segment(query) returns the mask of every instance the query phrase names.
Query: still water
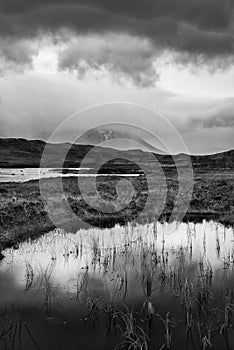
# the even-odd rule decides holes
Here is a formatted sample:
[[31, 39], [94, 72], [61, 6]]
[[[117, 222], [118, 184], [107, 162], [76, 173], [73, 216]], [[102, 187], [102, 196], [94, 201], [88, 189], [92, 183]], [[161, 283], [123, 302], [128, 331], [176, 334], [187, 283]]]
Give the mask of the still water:
[[130, 224], [124, 227], [118, 225], [111, 229], [99, 229], [81, 230], [74, 234], [59, 230], [55, 230], [33, 241], [24, 242], [15, 249], [4, 250], [5, 257], [0, 263], [0, 348], [13, 349], [110, 349], [118, 348], [129, 349], [208, 349], [213, 343], [215, 349], [232, 349], [234, 345], [233, 332], [228, 332], [232, 325], [232, 311], [225, 318], [227, 305], [232, 309], [234, 245], [233, 228], [227, 228], [215, 222], [204, 222], [199, 224], [190, 223], [176, 224], [159, 223], [146, 225]]
[[[92, 177], [97, 175], [92, 173], [92, 168], [68, 168], [64, 169], [42, 168], [30, 168], [14, 169], [0, 168], [0, 182], [25, 182], [31, 180], [36, 180], [40, 178], [44, 178], [67, 177]], [[117, 175], [123, 177], [130, 177], [128, 176], [134, 177], [139, 176], [139, 174], [111, 174], [112, 176]], [[98, 176], [109, 176], [109, 174], [98, 174]], [[66, 173], [63, 172], [66, 171]]]

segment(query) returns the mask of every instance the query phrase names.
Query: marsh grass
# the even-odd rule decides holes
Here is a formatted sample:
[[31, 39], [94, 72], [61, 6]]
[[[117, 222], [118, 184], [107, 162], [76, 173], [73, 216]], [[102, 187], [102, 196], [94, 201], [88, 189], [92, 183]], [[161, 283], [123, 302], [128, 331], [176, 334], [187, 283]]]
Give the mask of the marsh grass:
[[[29, 237], [36, 238], [42, 234], [51, 230], [55, 227], [51, 221], [45, 209], [40, 193], [39, 182], [36, 180], [23, 183], [0, 183], [0, 253], [4, 248], [15, 246]], [[147, 183], [141, 175], [139, 178], [129, 178], [136, 190], [137, 196], [126, 208], [115, 215], [111, 215], [107, 213], [102, 214], [89, 207], [82, 197], [78, 188], [76, 178], [63, 178], [64, 192], [62, 200], [56, 193], [57, 183], [58, 179], [44, 179], [45, 185], [50, 189], [47, 194], [57, 219], [55, 225], [71, 229], [71, 225], [74, 225], [74, 232], [81, 228], [91, 225], [102, 228], [106, 227], [110, 228], [119, 223], [124, 226], [130, 221], [133, 222], [137, 220], [144, 207], [147, 196]], [[204, 219], [214, 219], [222, 223], [233, 227], [234, 223], [232, 212], [233, 184], [233, 171], [219, 173], [217, 169], [210, 172], [194, 173], [194, 189], [188, 210], [183, 220], [200, 222]], [[176, 174], [168, 172], [167, 177], [167, 197], [165, 207], [162, 214], [158, 219], [162, 222], [169, 218], [172, 211], [178, 188], [178, 183]], [[115, 188], [118, 177], [110, 177], [104, 179], [100, 178], [98, 181], [98, 188], [100, 193], [103, 198], [114, 199], [116, 194]], [[67, 200], [72, 209], [79, 219], [79, 226], [73, 223], [71, 217], [64, 217], [63, 201]], [[142, 223], [150, 222], [154, 222], [156, 209], [155, 203], [151, 203], [145, 217], [141, 216]], [[153, 179], [150, 180], [155, 182], [155, 195], [160, 196], [161, 189], [157, 187], [157, 182]], [[154, 229], [155, 237], [157, 236], [157, 224]], [[95, 201], [92, 193], [90, 200]], [[186, 194], [186, 192], [181, 199], [182, 203]]]
[[[69, 235], [62, 231], [42, 237], [35, 242], [21, 244], [17, 252], [23, 256], [33, 249], [33, 253], [42, 252], [46, 249], [48, 253], [48, 265], [39, 269], [30, 260], [25, 263], [25, 292], [38, 296], [40, 309], [44, 312], [46, 319], [54, 318], [59, 309], [62, 314], [64, 307], [59, 299], [61, 295], [60, 287], [55, 280], [54, 269], [61, 260], [68, 269], [72, 261], [77, 264], [74, 283], [76, 288], [66, 296], [74, 306], [73, 312], [79, 314], [81, 308], [85, 314], [78, 319], [88, 334], [101, 330], [106, 334], [106, 338], [111, 338], [117, 349], [175, 349], [182, 344], [189, 349], [210, 349], [218, 343], [220, 349], [232, 350], [234, 342], [234, 307], [233, 248], [223, 249], [223, 243], [227, 238], [227, 231], [217, 226], [214, 232], [214, 254], [219, 264], [215, 266], [208, 258], [208, 233], [205, 225], [201, 235], [201, 248], [199, 257], [194, 259], [195, 244], [199, 234], [195, 225], [187, 223], [185, 243], [169, 246], [166, 231], [166, 224], [149, 223], [142, 227], [133, 223], [121, 229], [122, 245], [106, 245], [101, 234], [90, 236], [88, 247], [84, 233], [77, 236]], [[24, 337], [30, 337], [33, 348], [37, 346], [28, 324], [21, 319], [12, 321], [7, 311], [5, 315], [0, 321], [0, 342], [5, 346], [17, 347]], [[103, 282], [100, 290], [93, 286], [94, 279]], [[136, 296], [133, 303], [131, 298], [132, 288], [136, 289]], [[181, 340], [177, 333], [183, 335]]]

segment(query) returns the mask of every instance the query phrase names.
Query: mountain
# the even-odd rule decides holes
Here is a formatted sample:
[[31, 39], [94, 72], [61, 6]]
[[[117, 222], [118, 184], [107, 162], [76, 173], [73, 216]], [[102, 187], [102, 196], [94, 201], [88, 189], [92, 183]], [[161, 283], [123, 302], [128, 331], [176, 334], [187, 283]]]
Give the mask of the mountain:
[[[104, 159], [112, 159], [106, 167], [106, 169], [113, 170], [129, 167], [129, 163], [122, 159], [125, 157], [132, 159], [138, 164], [150, 164], [154, 159], [152, 155], [156, 157], [163, 167], [174, 167], [174, 162], [171, 155], [151, 153], [136, 149], [126, 150], [124, 151], [115, 149], [96, 146], [85, 144], [76, 144], [62, 143], [60, 144], [49, 144], [50, 151], [50, 155], [46, 160], [46, 166], [53, 168], [58, 167], [63, 152], [69, 149], [64, 163], [64, 167], [79, 167], [82, 160], [88, 152], [92, 150], [92, 155], [89, 159], [88, 167], [92, 167], [93, 164], [101, 164]], [[41, 159], [46, 143], [40, 140], [28, 140], [20, 138], [0, 138], [0, 168], [14, 168], [39, 167]], [[234, 150], [208, 155], [191, 156], [191, 160], [193, 164], [194, 168], [203, 169], [234, 169]], [[183, 154], [173, 156], [182, 167], [187, 156]]]

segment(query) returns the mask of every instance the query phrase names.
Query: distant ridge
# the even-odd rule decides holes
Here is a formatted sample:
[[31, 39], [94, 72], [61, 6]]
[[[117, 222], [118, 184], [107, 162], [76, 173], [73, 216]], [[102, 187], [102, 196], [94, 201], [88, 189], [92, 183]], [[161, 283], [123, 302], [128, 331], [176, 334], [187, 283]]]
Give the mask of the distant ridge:
[[[0, 138], [0, 168], [10, 168], [39, 167], [42, 154], [46, 145], [46, 141], [36, 140], [29, 140], [21, 138]], [[234, 150], [227, 151], [221, 152], [215, 154], [203, 155], [194, 155], [190, 156], [194, 167], [199, 168], [234, 169]], [[95, 146], [94, 154], [94, 158], [90, 160], [90, 167], [92, 167], [92, 162], [101, 161], [104, 156], [110, 154], [112, 159], [114, 158], [120, 158], [128, 154], [134, 157], [138, 163], [145, 163], [152, 162], [152, 153], [136, 149], [121, 151], [114, 149]], [[94, 146], [86, 144], [72, 144], [66, 158], [64, 165], [66, 167], [79, 167], [80, 163], [84, 157]], [[52, 149], [51, 159], [48, 159], [48, 167], [56, 167], [60, 158], [61, 151], [68, 143], [51, 144], [51, 151]], [[174, 163], [173, 159], [171, 155], [166, 155], [153, 153], [164, 166], [172, 166]], [[187, 155], [183, 154], [172, 156], [182, 163]], [[121, 164], [118, 161], [118, 166]]]

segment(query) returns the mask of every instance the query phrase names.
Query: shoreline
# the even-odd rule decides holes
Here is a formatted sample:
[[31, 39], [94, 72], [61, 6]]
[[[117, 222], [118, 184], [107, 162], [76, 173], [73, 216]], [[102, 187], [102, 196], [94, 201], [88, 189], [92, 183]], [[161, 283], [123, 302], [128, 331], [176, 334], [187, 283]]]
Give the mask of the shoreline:
[[[52, 230], [56, 227], [50, 220], [46, 211], [41, 197], [38, 179], [20, 183], [0, 183], [0, 252], [9, 247], [17, 247], [19, 243], [29, 238], [34, 239]], [[112, 227], [116, 224], [125, 225], [128, 221], [139, 222], [137, 218], [141, 212], [147, 197], [146, 193], [145, 184], [140, 178], [131, 178], [131, 182], [138, 190], [140, 194], [139, 198], [125, 209], [119, 212], [112, 214], [102, 214], [89, 207], [82, 197], [77, 188], [77, 179], [72, 177], [67, 177], [63, 179], [64, 191], [70, 206], [80, 220], [74, 223], [69, 217], [64, 217], [62, 202], [56, 195], [56, 178], [44, 179], [45, 183], [50, 191], [48, 195], [53, 201], [56, 215], [59, 219], [59, 227], [75, 232], [79, 229], [92, 226], [102, 228]], [[195, 179], [193, 195], [190, 202], [190, 205], [182, 221], [200, 222], [204, 220], [215, 221], [226, 226], [234, 226], [234, 215], [231, 214], [231, 205], [230, 199], [233, 194], [233, 173], [222, 174], [207, 173], [203, 174], [198, 174]], [[167, 221], [172, 211], [174, 201], [176, 194], [176, 181], [172, 176], [168, 183], [168, 193], [164, 210], [158, 221]], [[107, 180], [100, 179], [98, 184], [100, 192], [113, 201], [115, 194], [112, 188], [115, 188], [117, 179], [111, 178]], [[140, 215], [140, 223], [155, 221], [154, 208], [153, 202], [145, 218]], [[157, 187], [155, 183], [156, 190], [160, 191]]]

